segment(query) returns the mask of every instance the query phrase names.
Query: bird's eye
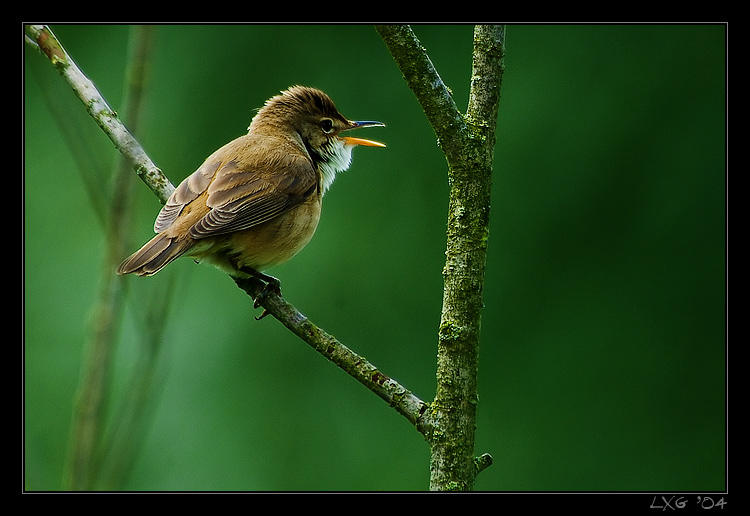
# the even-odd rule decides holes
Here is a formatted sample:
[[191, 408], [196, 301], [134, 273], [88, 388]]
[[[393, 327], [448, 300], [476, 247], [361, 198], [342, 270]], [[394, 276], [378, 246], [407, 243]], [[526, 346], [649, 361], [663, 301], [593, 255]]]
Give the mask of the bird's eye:
[[328, 134], [332, 132], [333, 128], [333, 123], [332, 119], [328, 118], [323, 118], [320, 122], [320, 126], [324, 133]]

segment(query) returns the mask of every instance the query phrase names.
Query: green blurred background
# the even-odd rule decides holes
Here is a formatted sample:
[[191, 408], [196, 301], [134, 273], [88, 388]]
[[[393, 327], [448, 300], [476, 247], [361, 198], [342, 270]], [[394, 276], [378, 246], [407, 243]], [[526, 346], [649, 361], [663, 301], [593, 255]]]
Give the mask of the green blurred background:
[[[508, 26], [506, 63], [499, 117], [480, 364], [476, 453], [492, 453], [496, 463], [477, 477], [476, 490], [516, 491], [725, 490], [726, 453], [726, 28], [721, 25], [523, 26]], [[437, 330], [441, 305], [447, 199], [446, 165], [432, 131], [382, 41], [370, 25], [174, 26], [157, 26], [143, 118], [135, 137], [175, 184], [188, 175], [215, 149], [244, 132], [255, 110], [270, 96], [295, 83], [326, 90], [348, 118], [383, 120], [388, 126], [359, 133], [386, 143], [387, 149], [358, 148], [350, 171], [341, 174], [325, 198], [323, 219], [314, 240], [292, 262], [270, 271], [282, 280], [285, 297], [315, 322], [427, 401], [434, 396]], [[122, 490], [425, 490], [429, 482], [429, 450], [423, 439], [401, 416], [269, 318], [256, 322], [250, 299], [222, 274], [185, 258], [153, 278], [129, 278], [112, 379], [112, 414], [129, 391], [128, 376], [141, 364], [144, 317], [156, 299], [169, 299], [150, 408], [133, 440], [138, 451]], [[116, 153], [45, 58], [30, 48], [24, 48], [24, 217], [25, 479], [29, 490], [59, 490], [68, 447], [72, 415], [104, 259], [104, 235], [78, 164], [92, 165], [105, 185]], [[65, 47], [117, 111], [122, 103], [129, 26], [52, 26]], [[414, 28], [461, 109], [465, 110], [471, 68], [472, 26], [418, 26]], [[161, 206], [134, 174], [133, 251], [152, 236], [152, 222]], [[59, 123], [75, 130], [86, 147], [73, 152]], [[64, 113], [55, 118], [43, 91]]]

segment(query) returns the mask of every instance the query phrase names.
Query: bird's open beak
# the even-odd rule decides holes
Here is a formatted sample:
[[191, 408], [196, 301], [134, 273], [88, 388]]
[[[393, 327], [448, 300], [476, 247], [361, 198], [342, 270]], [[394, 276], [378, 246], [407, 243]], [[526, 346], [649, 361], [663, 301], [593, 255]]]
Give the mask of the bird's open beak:
[[[340, 137], [349, 145], [358, 145], [378, 147], [386, 147], [386, 145], [376, 141], [359, 138], [344, 136]], [[349, 130], [362, 127], [385, 126], [384, 123], [376, 121], [357, 121], [351, 122], [351, 126], [345, 130]]]

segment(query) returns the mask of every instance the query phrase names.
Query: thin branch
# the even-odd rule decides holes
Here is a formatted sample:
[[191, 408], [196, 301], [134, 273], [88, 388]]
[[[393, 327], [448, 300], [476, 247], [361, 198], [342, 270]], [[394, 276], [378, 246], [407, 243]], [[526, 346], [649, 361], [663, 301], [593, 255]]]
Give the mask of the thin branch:
[[386, 375], [365, 359], [313, 323], [293, 306], [277, 294], [267, 290], [265, 283], [254, 278], [247, 279], [235, 279], [236, 284], [256, 301], [256, 306], [262, 306], [266, 312], [274, 317], [293, 333], [326, 358], [335, 364], [386, 402], [424, 434], [430, 431], [428, 420], [423, 417], [429, 406], [410, 391]]
[[164, 204], [175, 188], [160, 169], [155, 165], [108, 104], [96, 87], [83, 73], [64, 49], [56, 37], [46, 25], [26, 25], [26, 42], [36, 48], [45, 55], [69, 84], [86, 108], [88, 112], [114, 144], [117, 149], [132, 165], [138, 175]]
[[498, 116], [501, 84], [504, 71], [505, 33], [505, 25], [476, 25], [474, 33], [474, 47], [471, 83], [467, 113], [467, 119], [471, 125], [481, 128], [490, 139], [485, 142], [488, 150], [494, 149], [494, 138]]
[[463, 145], [461, 138], [466, 129], [466, 125], [452, 97], [451, 93], [442, 80], [421, 43], [408, 25], [377, 25], [375, 28], [388, 48], [396, 63], [421, 106], [436, 134], [440, 145], [447, 157], [460, 155]]
[[[423, 434], [429, 432], [430, 426], [423, 416], [429, 405], [357, 354], [311, 322], [300, 312], [276, 293], [263, 291], [263, 282], [248, 280], [235, 280], [238, 286], [256, 300], [256, 306], [261, 306], [300, 338], [380, 397], [401, 414]], [[111, 138], [117, 149], [133, 162], [140, 177], [164, 203], [174, 188], [160, 170], [154, 166], [138, 143], [113, 114], [106, 102], [89, 79], [78, 69], [49, 29], [43, 26], [27, 26], [27, 32], [33, 41], [28, 42], [37, 46], [50, 60], [65, 78], [87, 107], [90, 114]], [[149, 170], [144, 175], [141, 170]], [[92, 110], [93, 105], [99, 106]]]
[[[123, 449], [119, 455], [104, 455], [104, 430], [109, 409], [108, 396], [111, 383], [112, 362], [115, 351], [116, 333], [120, 319], [123, 300], [122, 278], [111, 273], [127, 249], [130, 224], [132, 177], [127, 163], [120, 157], [115, 165], [106, 222], [107, 228], [106, 252], [101, 271], [100, 289], [93, 310], [91, 334], [87, 340], [85, 362], [75, 405], [70, 452], [64, 483], [65, 489], [86, 490], [102, 487], [102, 469], [118, 464], [125, 456]], [[130, 127], [136, 129], [142, 105], [143, 81], [145, 76], [153, 30], [152, 26], [140, 26], [131, 30], [131, 54], [128, 59], [128, 68], [123, 113]], [[109, 488], [119, 487], [117, 483]]]

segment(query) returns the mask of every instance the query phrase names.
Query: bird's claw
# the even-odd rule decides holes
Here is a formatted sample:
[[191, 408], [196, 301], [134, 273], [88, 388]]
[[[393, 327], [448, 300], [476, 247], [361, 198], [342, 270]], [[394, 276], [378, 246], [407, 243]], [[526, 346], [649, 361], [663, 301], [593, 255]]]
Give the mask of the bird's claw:
[[[280, 283], [279, 280], [270, 276], [263, 278], [266, 282], [266, 284], [255, 299], [254, 304], [254, 308], [259, 308], [262, 300], [266, 298], [268, 294], [272, 293], [281, 297]], [[255, 319], [260, 320], [266, 317], [270, 312], [264, 308], [262, 314]]]

